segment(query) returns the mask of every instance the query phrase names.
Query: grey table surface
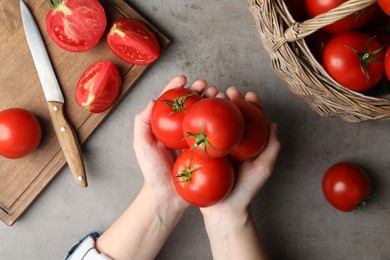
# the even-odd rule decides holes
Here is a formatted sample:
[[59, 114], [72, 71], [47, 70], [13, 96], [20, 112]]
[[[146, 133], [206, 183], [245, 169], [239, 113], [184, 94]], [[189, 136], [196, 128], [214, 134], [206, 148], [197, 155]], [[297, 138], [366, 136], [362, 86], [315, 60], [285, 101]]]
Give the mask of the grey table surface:
[[[319, 116], [304, 103], [289, 92], [285, 83], [274, 74], [268, 54], [262, 47], [253, 19], [248, 10], [246, 1], [229, 0], [219, 1], [196, 0], [176, 1], [172, 0], [158, 1], [133, 0], [130, 4], [154, 23], [173, 40], [172, 44], [113, 112], [82, 149], [89, 178], [89, 188], [81, 189], [75, 186], [67, 165], [18, 221], [11, 228], [0, 222], [0, 260], [27, 259], [62, 259], [69, 247], [86, 233], [96, 230], [104, 231], [133, 200], [142, 186], [143, 180], [132, 149], [134, 116], [145, 107], [149, 100], [157, 97], [167, 82], [176, 75], [187, 75], [190, 83], [201, 77], [222, 90], [235, 85], [243, 92], [254, 91], [260, 95], [265, 105], [270, 120], [277, 122], [282, 148], [274, 174], [253, 203], [253, 212], [257, 227], [272, 259], [390, 259], [390, 163], [389, 159], [390, 137], [389, 131], [390, 121], [379, 121], [350, 124], [338, 118], [327, 118]], [[378, 195], [361, 214], [339, 212], [326, 203], [321, 190], [321, 179], [324, 172], [330, 165], [339, 161], [350, 161], [358, 163], [366, 169], [373, 181]], [[209, 243], [199, 210], [191, 207], [186, 212], [160, 252], [158, 259], [212, 259]]]

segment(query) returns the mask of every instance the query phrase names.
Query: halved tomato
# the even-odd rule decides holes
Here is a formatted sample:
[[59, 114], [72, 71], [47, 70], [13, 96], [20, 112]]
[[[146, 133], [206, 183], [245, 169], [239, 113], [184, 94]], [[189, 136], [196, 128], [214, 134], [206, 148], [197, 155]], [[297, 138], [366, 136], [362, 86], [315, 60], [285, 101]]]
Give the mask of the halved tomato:
[[99, 41], [103, 35], [107, 24], [105, 12], [102, 6], [98, 0], [52, 0], [46, 1], [52, 9], [48, 13], [46, 17], [46, 29], [48, 34], [55, 44], [68, 51], [75, 52], [82, 52], [92, 49]]
[[146, 26], [146, 25], [136, 20], [129, 18], [120, 18], [114, 22], [107, 36], [107, 42], [109, 47], [116, 56], [128, 63], [138, 65], [145, 65], [153, 62], [160, 56], [160, 46], [156, 37]]
[[86, 69], [80, 78], [76, 89], [75, 98], [78, 105], [85, 108], [91, 112], [96, 113], [102, 112], [110, 108], [115, 102], [119, 94], [121, 82], [121, 77], [119, 71], [113, 63], [109, 61], [102, 60], [93, 64]]

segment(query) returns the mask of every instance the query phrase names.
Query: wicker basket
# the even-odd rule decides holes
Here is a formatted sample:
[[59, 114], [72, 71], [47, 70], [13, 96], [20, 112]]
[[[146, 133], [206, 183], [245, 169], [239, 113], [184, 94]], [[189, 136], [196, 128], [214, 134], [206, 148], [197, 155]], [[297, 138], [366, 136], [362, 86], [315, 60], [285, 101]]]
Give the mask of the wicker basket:
[[328, 12], [300, 23], [295, 21], [290, 14], [283, 0], [248, 0], [248, 6], [255, 20], [258, 31], [264, 47], [271, 57], [273, 67], [277, 75], [287, 82], [290, 91], [295, 95], [303, 100], [315, 111], [322, 116], [336, 116], [350, 123], [355, 123], [367, 120], [390, 120], [390, 100], [368, 96], [350, 90], [340, 85], [330, 77], [314, 57], [305, 42], [304, 38], [323, 27], [366, 7], [376, 2], [376, 0], [350, 0]]

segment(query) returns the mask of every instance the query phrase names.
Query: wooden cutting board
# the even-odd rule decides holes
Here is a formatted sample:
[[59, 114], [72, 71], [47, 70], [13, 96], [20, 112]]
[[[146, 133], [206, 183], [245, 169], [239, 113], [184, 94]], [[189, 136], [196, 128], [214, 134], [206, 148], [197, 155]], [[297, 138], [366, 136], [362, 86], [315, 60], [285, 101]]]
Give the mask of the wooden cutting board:
[[[0, 110], [15, 107], [23, 108], [29, 110], [38, 118], [43, 130], [43, 137], [38, 149], [31, 154], [19, 159], [13, 160], [0, 157], [0, 219], [8, 225], [12, 225], [33, 202], [62, 168], [67, 164], [52, 126], [47, 105], [26, 40], [20, 13], [19, 0], [11, 1], [0, 1], [0, 58], [1, 62], [0, 71]], [[122, 76], [122, 83], [120, 96], [114, 107], [120, 102], [142, 76], [149, 66], [134, 66], [123, 62], [112, 54], [105, 41], [105, 34], [99, 44], [92, 50], [82, 53], [70, 53], [56, 46], [49, 38], [45, 29], [45, 17], [49, 9], [44, 0], [24, 0], [32, 12], [39, 26], [48, 50], [52, 63], [65, 98], [65, 110], [69, 120], [74, 127], [82, 145], [88, 139], [109, 114], [111, 110], [98, 114], [93, 114], [75, 104], [74, 93], [78, 80], [85, 68], [97, 61], [103, 59], [112, 61], [118, 68]], [[130, 17], [143, 22], [154, 32], [159, 40], [162, 52], [169, 46], [170, 40], [165, 35], [122, 0], [100, 0], [107, 14], [107, 32], [115, 19], [122, 17]], [[73, 182], [65, 185], [78, 185]]]

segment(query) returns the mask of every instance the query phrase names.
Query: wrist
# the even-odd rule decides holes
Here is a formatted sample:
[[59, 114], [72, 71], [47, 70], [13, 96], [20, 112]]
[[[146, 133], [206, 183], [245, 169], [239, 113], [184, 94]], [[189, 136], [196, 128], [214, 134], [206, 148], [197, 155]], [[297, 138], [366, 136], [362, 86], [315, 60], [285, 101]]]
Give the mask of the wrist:
[[223, 230], [227, 232], [231, 232], [235, 230], [243, 227], [247, 224], [251, 217], [250, 208], [248, 207], [244, 207], [240, 208], [233, 208], [235, 209], [229, 208], [225, 209], [217, 208], [207, 208], [201, 209], [207, 231], [211, 231], [211, 229]]

